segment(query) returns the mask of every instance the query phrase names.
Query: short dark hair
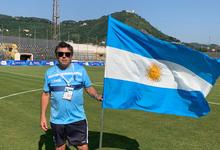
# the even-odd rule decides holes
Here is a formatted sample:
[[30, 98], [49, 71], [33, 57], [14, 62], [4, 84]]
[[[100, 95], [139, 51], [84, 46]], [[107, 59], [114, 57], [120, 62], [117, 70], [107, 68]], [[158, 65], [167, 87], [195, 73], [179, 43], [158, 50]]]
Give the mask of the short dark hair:
[[65, 48], [65, 47], [69, 49], [72, 55], [73, 53], [73, 47], [69, 44], [65, 42], [61, 41], [63, 42], [61, 42], [56, 46], [55, 50], [55, 54], [57, 54], [58, 49], [61, 48]]

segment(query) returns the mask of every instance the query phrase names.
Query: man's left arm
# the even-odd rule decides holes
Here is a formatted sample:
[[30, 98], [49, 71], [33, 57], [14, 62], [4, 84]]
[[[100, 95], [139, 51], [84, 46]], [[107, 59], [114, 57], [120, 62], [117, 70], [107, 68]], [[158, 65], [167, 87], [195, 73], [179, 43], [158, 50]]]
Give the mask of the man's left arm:
[[85, 88], [85, 89], [87, 93], [98, 101], [102, 101], [103, 97], [102, 99], [102, 95], [99, 95], [96, 89], [92, 86], [91, 86], [87, 88]]

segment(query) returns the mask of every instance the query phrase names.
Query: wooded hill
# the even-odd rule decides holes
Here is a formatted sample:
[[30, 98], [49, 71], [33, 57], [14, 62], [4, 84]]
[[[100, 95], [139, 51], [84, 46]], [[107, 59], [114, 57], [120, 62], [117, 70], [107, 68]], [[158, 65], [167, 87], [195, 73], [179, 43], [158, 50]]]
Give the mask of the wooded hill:
[[[63, 40], [67, 40], [72, 41], [76, 43], [91, 43], [100, 45], [105, 44], [107, 29], [107, 20], [108, 16], [102, 16], [101, 18], [81, 21], [67, 20], [60, 22], [60, 34], [61, 32], [60, 39]], [[49, 20], [40, 18], [32, 17], [15, 17], [4, 15], [0, 15], [0, 35], [2, 32], [4, 36], [9, 36], [26, 37], [40, 39], [52, 39], [52, 22]], [[147, 21], [145, 19], [134, 13], [125, 11], [119, 12], [110, 14], [115, 18], [121, 21], [142, 31], [142, 32], [150, 34], [156, 37], [166, 41], [175, 42], [180, 42], [180, 40], [170, 36], [163, 33], [159, 30], [154, 27]], [[196, 43], [184, 43], [189, 46], [206, 52], [208, 45], [203, 45]], [[218, 45], [212, 45], [211, 49], [212, 48]]]

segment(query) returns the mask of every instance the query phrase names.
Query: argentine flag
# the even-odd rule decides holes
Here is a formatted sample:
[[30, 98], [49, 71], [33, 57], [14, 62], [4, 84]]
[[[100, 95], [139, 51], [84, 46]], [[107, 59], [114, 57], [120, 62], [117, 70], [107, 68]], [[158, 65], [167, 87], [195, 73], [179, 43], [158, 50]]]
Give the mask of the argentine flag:
[[205, 98], [207, 96], [220, 74], [220, 64], [217, 59], [213, 59], [201, 53], [183, 45], [170, 43], [141, 32], [125, 24], [124, 24], [109, 16], [108, 25], [107, 41], [106, 60], [104, 83], [103, 108], [122, 109], [134, 109], [165, 114], [170, 114], [193, 117], [199, 117], [207, 114], [210, 110], [209, 106]]

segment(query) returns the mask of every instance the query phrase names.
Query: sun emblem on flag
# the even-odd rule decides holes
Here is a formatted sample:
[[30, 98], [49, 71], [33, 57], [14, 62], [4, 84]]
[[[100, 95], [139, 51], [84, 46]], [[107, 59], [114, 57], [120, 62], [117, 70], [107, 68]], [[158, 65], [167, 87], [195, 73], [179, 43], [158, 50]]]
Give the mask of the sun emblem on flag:
[[160, 65], [159, 67], [156, 63], [152, 63], [154, 64], [151, 64], [147, 70], [146, 76], [151, 80], [154, 81], [159, 81], [161, 77], [161, 70]]

